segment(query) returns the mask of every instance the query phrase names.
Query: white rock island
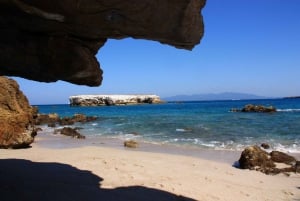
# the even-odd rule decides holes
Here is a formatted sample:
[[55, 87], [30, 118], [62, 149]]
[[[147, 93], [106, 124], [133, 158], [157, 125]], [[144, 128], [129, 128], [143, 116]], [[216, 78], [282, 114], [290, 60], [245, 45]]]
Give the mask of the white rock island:
[[73, 96], [69, 97], [70, 106], [102, 106], [119, 105], [123, 105], [142, 104], [156, 104], [165, 102], [161, 100], [159, 96], [155, 95], [77, 95]]

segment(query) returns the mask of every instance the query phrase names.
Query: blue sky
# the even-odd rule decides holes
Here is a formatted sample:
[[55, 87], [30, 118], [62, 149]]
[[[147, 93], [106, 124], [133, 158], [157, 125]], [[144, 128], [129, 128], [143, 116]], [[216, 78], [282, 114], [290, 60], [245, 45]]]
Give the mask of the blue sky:
[[152, 41], [128, 39], [118, 40], [110, 40], [99, 50], [97, 57], [104, 72], [104, 79], [100, 87], [89, 87], [75, 85], [60, 81], [55, 83], [43, 83], [31, 81], [20, 78], [16, 78], [22, 90], [28, 98], [31, 104], [45, 104], [68, 103], [68, 97], [72, 95], [85, 94], [156, 94], [165, 97], [182, 94], [188, 95], [204, 93], [241, 92], [272, 97], [291, 96], [300, 95], [300, 0], [208, 0], [203, 12], [205, 27], [205, 34], [200, 44], [191, 51], [178, 49]]

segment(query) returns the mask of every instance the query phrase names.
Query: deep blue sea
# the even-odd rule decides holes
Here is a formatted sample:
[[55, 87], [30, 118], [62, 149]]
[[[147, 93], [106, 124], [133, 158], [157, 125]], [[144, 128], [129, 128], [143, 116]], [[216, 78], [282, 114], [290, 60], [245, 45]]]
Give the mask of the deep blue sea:
[[[241, 150], [249, 145], [267, 143], [274, 149], [291, 152], [296, 152], [300, 153], [300, 99], [265, 99], [261, 100], [239, 100], [217, 101], [205, 101], [156, 104], [121, 106], [78, 107], [71, 107], [68, 105], [39, 105], [39, 113], [56, 113], [62, 116], [71, 116], [77, 113], [99, 117], [97, 121], [75, 126], [81, 126], [83, 129], [79, 131], [87, 137], [102, 137], [124, 139], [133, 139], [145, 142], [159, 144], [173, 144], [185, 146], [193, 146], [206, 149], [225, 150]], [[247, 104], [256, 104], [276, 107], [279, 112], [273, 113], [242, 113], [230, 112], [230, 108], [241, 108]]]

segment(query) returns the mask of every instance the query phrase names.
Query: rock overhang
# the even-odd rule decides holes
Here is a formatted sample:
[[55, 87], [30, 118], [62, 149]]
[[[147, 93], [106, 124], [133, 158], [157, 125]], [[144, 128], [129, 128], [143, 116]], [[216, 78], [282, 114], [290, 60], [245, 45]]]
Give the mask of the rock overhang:
[[38, 81], [51, 82], [62, 80], [80, 85], [97, 86], [101, 84], [102, 78], [102, 72], [100, 65], [95, 56], [97, 52], [105, 43], [108, 38], [119, 39], [129, 37], [156, 41], [176, 47], [190, 50], [199, 43], [203, 35], [204, 29], [201, 11], [205, 4], [205, 0], [133, 0], [123, 1], [113, 0], [109, 1], [101, 0], [47, 0], [43, 1], [37, 0], [0, 0], [0, 25], [1, 29], [0, 36], [0, 75], [18, 76]]

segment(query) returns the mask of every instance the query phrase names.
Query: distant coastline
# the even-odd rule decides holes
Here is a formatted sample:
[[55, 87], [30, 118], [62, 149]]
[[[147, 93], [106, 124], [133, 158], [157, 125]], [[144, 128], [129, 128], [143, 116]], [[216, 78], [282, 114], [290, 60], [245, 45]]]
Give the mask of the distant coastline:
[[300, 96], [291, 96], [289, 97], [283, 97], [283, 99], [300, 99]]
[[229, 92], [226, 92], [222, 93], [211, 93], [203, 94], [183, 95], [179, 95], [168, 97], [163, 98], [163, 100], [170, 102], [179, 101], [208, 101], [227, 100], [242, 100], [261, 99], [272, 99], [272, 97], [268, 97], [251, 94], [243, 93]]

